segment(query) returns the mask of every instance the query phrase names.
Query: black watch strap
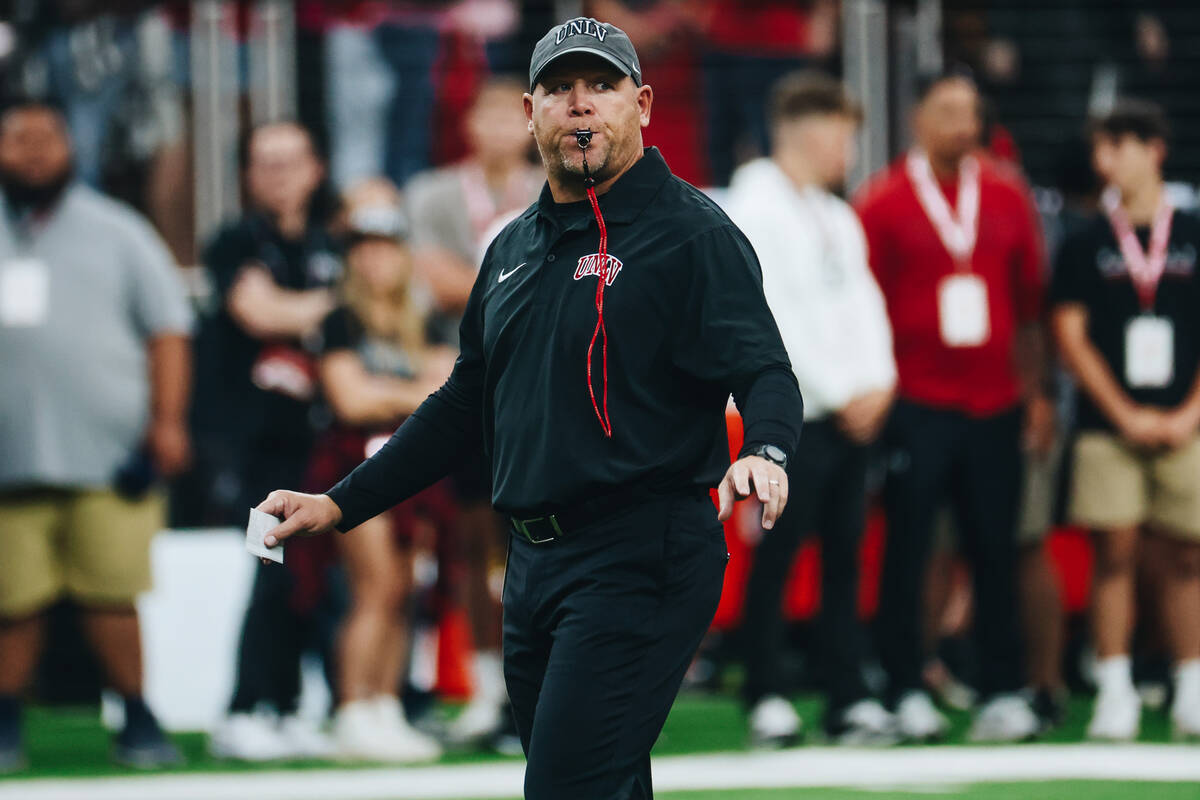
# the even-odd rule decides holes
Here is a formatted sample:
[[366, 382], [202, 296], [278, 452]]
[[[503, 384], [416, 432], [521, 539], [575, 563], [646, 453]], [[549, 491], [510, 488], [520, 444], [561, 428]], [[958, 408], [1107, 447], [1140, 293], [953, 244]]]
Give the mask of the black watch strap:
[[787, 469], [788, 461], [786, 454], [782, 449], [775, 445], [769, 444], [763, 444], [751, 451], [748, 455], [753, 455], [761, 457], [778, 465], [785, 470]]

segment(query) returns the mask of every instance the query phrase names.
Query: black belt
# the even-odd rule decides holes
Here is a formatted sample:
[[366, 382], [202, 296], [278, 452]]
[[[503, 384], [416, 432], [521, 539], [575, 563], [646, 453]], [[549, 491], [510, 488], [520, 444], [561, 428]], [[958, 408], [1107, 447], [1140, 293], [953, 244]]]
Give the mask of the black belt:
[[632, 506], [673, 496], [708, 495], [708, 491], [705, 487], [694, 486], [685, 489], [662, 491], [654, 491], [647, 488], [637, 487], [610, 493], [574, 504], [552, 513], [532, 514], [528, 516], [520, 513], [511, 515], [511, 526], [515, 534], [534, 544], [544, 543], [565, 537], [582, 527], [614, 516]]

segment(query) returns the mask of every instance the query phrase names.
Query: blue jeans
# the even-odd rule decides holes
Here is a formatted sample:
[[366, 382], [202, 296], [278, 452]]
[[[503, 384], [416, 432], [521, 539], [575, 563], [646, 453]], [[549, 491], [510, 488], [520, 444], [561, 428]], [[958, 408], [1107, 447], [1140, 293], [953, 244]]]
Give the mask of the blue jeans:
[[328, 103], [330, 126], [331, 175], [335, 183], [343, 188], [361, 179], [384, 174], [400, 186], [412, 176], [430, 166], [435, 89], [433, 70], [439, 47], [439, 33], [435, 28], [383, 25], [371, 32], [348, 26], [334, 28], [327, 37]]
[[389, 110], [387, 126], [388, 147], [385, 168], [387, 175], [398, 185], [403, 185], [410, 177], [430, 166], [435, 99], [433, 68], [438, 53], [439, 35], [435, 28], [381, 26], [375, 33], [377, 42], [396, 79], [396, 89]]
[[[98, 187], [102, 176], [104, 152], [113, 122], [118, 115], [134, 81], [138, 65], [138, 48], [134, 24], [124, 21], [99, 22], [51, 31], [41, 48], [47, 67], [50, 93], [63, 103], [71, 137], [77, 176], [91, 186]], [[94, 33], [96, 39], [111, 46], [77, 47], [81, 37], [89, 37]], [[95, 63], [79, 61], [90, 56]]]

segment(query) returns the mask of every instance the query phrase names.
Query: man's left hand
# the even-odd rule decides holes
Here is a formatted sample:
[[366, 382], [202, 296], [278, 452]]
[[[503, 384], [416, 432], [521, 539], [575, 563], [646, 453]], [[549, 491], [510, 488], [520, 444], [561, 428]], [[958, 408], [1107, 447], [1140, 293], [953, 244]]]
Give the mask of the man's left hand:
[[731, 516], [735, 501], [748, 497], [753, 493], [763, 505], [762, 528], [770, 530], [784, 510], [788, 496], [788, 482], [786, 472], [778, 465], [759, 456], [750, 455], [739, 459], [730, 466], [718, 487], [719, 507], [718, 519], [723, 522]]
[[182, 422], [156, 421], [150, 426], [147, 437], [147, 445], [156, 471], [163, 477], [170, 478], [182, 473], [191, 462], [191, 452], [188, 434]]
[[1047, 457], [1053, 448], [1056, 426], [1056, 417], [1054, 404], [1046, 395], [1036, 394], [1026, 401], [1022, 437], [1023, 449], [1040, 458]]
[[1163, 419], [1161, 427], [1161, 438], [1164, 445], [1170, 449], [1177, 449], [1187, 444], [1197, 434], [1197, 430], [1200, 425], [1200, 411], [1186, 404], [1165, 413]]

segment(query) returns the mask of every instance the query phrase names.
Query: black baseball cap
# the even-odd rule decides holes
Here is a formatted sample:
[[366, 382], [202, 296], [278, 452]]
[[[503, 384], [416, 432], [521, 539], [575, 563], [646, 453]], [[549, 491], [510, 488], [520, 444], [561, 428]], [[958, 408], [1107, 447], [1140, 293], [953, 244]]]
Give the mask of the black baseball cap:
[[630, 39], [622, 30], [611, 24], [600, 22], [593, 18], [577, 17], [554, 27], [538, 42], [534, 49], [530, 64], [530, 90], [536, 87], [539, 77], [552, 62], [565, 55], [575, 53], [588, 53], [602, 58], [633, 79], [638, 86], [642, 85], [641, 69], [637, 54]]

